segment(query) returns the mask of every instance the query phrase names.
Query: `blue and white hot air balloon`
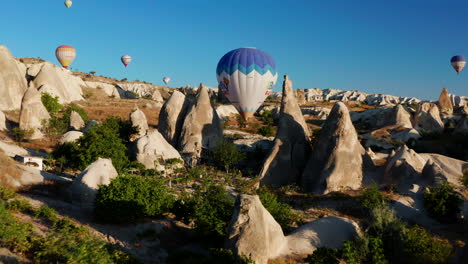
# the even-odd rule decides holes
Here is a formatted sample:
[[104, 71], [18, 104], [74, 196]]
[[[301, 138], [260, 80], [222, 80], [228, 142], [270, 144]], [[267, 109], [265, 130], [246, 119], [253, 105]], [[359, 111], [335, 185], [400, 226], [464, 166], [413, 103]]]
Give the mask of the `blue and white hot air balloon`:
[[245, 119], [252, 117], [258, 108], [270, 94], [277, 80], [278, 76], [276, 69], [276, 65], [272, 57], [268, 54], [255, 48], [241, 48], [231, 51], [224, 55], [219, 62], [216, 69], [219, 92], [223, 92], [228, 99], [238, 110]]
[[451, 59], [451, 64], [453, 68], [454, 68], [458, 75], [461, 71], [462, 71], [466, 64], [466, 61], [464, 56], [456, 55], [458, 56], [453, 56]]

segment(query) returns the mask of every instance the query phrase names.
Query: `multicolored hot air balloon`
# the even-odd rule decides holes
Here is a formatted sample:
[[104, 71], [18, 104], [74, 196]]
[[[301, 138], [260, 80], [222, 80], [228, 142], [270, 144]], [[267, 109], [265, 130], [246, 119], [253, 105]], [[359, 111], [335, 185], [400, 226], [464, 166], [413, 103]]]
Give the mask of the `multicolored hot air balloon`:
[[66, 0], [64, 3], [67, 8], [70, 8], [72, 5], [73, 4], [71, 0]]
[[163, 82], [167, 85], [169, 83], [171, 79], [168, 77], [164, 77], [163, 80]]
[[121, 61], [124, 65], [126, 67], [130, 64], [132, 59], [131, 56], [127, 55], [125, 55], [121, 57]]
[[456, 55], [458, 56], [453, 56], [451, 59], [451, 64], [453, 68], [454, 68], [458, 75], [461, 71], [462, 71], [466, 64], [466, 61], [464, 56]]
[[240, 48], [231, 51], [224, 55], [218, 63], [216, 71], [218, 83], [218, 87], [220, 90], [238, 110], [245, 119], [252, 117], [258, 108], [270, 94], [277, 80], [278, 76], [276, 69], [276, 65], [272, 57], [268, 54], [255, 48]]
[[63, 67], [64, 68], [68, 68], [70, 65], [74, 60], [76, 56], [76, 51], [72, 46], [66, 45], [61, 45], [63, 46], [59, 46], [56, 50], [56, 57], [57, 59]]

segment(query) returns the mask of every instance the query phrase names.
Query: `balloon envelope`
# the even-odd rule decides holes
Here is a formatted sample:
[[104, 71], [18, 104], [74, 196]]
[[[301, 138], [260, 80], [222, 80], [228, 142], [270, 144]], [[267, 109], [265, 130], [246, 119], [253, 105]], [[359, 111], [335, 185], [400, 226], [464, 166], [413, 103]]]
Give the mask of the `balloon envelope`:
[[72, 5], [72, 1], [70, 0], [66, 0], [64, 3], [67, 8], [70, 8]]
[[63, 46], [59, 46], [56, 50], [56, 57], [57, 59], [64, 68], [68, 68], [68, 67], [74, 60], [76, 56], [76, 51], [72, 46], [66, 45], [61, 45]]
[[224, 55], [219, 62], [216, 69], [219, 92], [223, 92], [229, 100], [238, 110], [244, 118], [251, 117], [271, 92], [277, 80], [278, 75], [276, 69], [276, 65], [272, 57], [268, 54], [255, 48], [241, 48], [231, 51]]
[[167, 85], [169, 83], [171, 79], [168, 77], [164, 77], [163, 80], [163, 82]]
[[125, 55], [121, 57], [121, 61], [124, 65], [126, 67], [129, 65], [132, 59], [131, 56], [127, 55]]
[[453, 68], [454, 68], [457, 73], [457, 74], [461, 72], [465, 66], [466, 65], [466, 61], [464, 56], [456, 55], [458, 56], [453, 56], [451, 60], [451, 64]]

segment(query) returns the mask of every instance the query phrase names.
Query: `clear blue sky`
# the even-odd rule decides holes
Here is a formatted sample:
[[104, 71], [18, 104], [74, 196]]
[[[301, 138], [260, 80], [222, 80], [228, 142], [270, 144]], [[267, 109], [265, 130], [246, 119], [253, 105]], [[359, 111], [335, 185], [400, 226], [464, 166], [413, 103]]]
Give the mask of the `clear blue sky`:
[[[62, 0], [2, 0], [0, 4], [0, 44], [6, 45], [16, 57], [40, 57], [57, 64], [54, 53], [56, 47], [63, 44], [73, 45], [77, 50], [77, 57], [71, 68], [85, 72], [96, 71], [98, 75], [141, 80], [162, 84], [161, 77], [170, 76], [174, 87], [197, 84], [203, 82], [209, 86], [216, 86], [215, 69], [218, 61], [226, 52], [239, 47], [256, 47], [267, 52], [274, 57], [277, 63], [280, 77], [275, 90], [281, 90], [282, 74], [289, 74], [296, 88], [332, 88], [417, 97], [424, 99], [436, 99], [442, 87], [448, 88], [449, 92], [461, 95], [468, 95], [468, 68], [458, 77], [449, 64], [450, 56], [460, 54], [468, 57], [468, 2], [464, 0], [222, 0], [74, 0], [72, 8], [66, 9]], [[132, 63], [126, 70], [120, 63], [120, 55], [129, 54], [134, 58]]]

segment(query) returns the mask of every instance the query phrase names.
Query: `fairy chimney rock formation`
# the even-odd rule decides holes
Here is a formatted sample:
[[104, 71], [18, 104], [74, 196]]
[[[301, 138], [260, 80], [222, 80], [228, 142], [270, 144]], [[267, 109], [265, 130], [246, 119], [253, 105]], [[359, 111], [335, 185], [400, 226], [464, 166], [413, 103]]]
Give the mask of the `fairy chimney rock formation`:
[[159, 115], [159, 119], [158, 130], [164, 137], [172, 146], [177, 147], [179, 138], [187, 107], [186, 103], [186, 99], [185, 95], [178, 91], [174, 91], [170, 98], [166, 101], [161, 110]]
[[146, 117], [143, 111], [142, 111], [137, 107], [136, 106], [130, 114], [130, 120], [133, 127], [137, 127], [138, 129], [138, 133], [131, 136], [131, 140], [133, 141], [146, 135], [148, 129], [148, 125]]
[[439, 98], [438, 105], [441, 113], [452, 114], [453, 112], [453, 106], [451, 102], [450, 96], [446, 88], [443, 88]]
[[26, 79], [19, 67], [19, 64], [11, 54], [7, 47], [0, 45], [0, 99], [0, 110], [7, 110], [20, 109], [23, 97], [28, 88], [27, 84]]
[[32, 133], [30, 137], [32, 139], [38, 139], [43, 137], [42, 129], [44, 120], [50, 119], [50, 115], [44, 106], [41, 100], [41, 95], [34, 86], [35, 85], [30, 85], [23, 98], [21, 105], [20, 117], [19, 124], [19, 128], [28, 132], [31, 131]]

